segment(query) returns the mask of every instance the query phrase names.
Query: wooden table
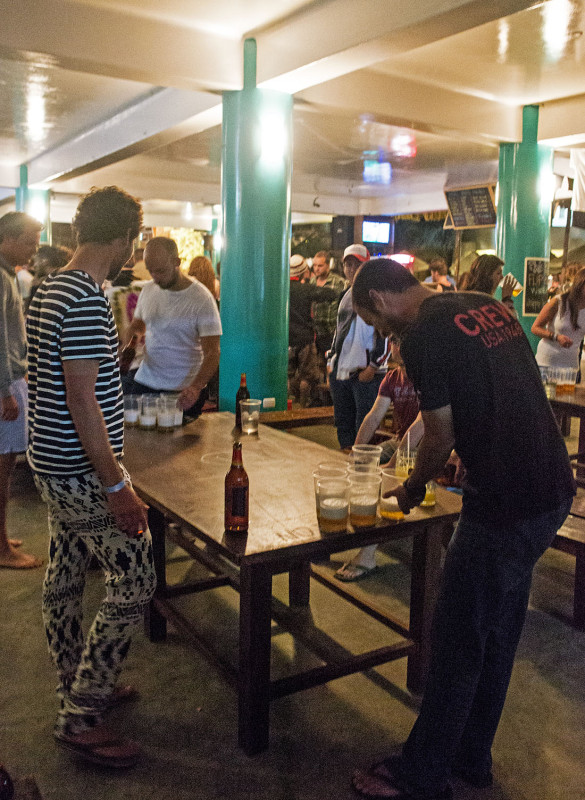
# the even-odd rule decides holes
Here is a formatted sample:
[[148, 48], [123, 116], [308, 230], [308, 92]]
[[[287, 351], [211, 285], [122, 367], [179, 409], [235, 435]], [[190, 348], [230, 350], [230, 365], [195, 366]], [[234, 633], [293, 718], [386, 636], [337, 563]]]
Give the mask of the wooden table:
[[577, 484], [585, 488], [585, 387], [581, 386], [577, 386], [574, 392], [560, 395], [554, 399], [550, 399], [550, 403], [555, 413], [559, 419], [566, 416], [580, 418], [579, 428], [578, 454], [584, 454], [577, 462], [576, 474]]
[[[154, 640], [165, 639], [167, 618], [201, 647], [190, 622], [173, 607], [172, 596], [229, 584], [240, 592], [239, 653], [237, 670], [222, 662], [221, 669], [237, 684], [239, 703], [239, 743], [249, 756], [268, 747], [270, 700], [408, 655], [407, 685], [418, 693], [424, 687], [429, 657], [429, 632], [440, 572], [441, 534], [458, 517], [461, 498], [439, 488], [436, 505], [432, 510], [415, 509], [403, 522], [380, 520], [375, 527], [329, 535], [321, 534], [317, 525], [312, 470], [322, 461], [346, 462], [346, 457], [321, 446], [261, 425], [259, 437], [243, 437], [243, 460], [250, 479], [250, 522], [248, 535], [226, 534], [223, 526], [224, 476], [230, 466], [233, 418], [231, 412], [208, 414], [172, 434], [127, 429], [125, 461], [137, 492], [150, 506], [149, 518], [159, 586], [148, 615], [147, 631]], [[351, 588], [325, 575], [327, 571], [310, 565], [344, 549], [413, 536], [410, 618], [408, 627], [381, 610], [352, 595]], [[399, 643], [357, 655], [340, 654], [339, 646], [328, 649], [306, 612], [311, 575], [403, 636]], [[270, 679], [271, 616], [317, 653], [324, 665], [278, 680]], [[170, 531], [175, 541], [210, 568], [215, 576], [186, 585], [167, 586], [164, 542]], [[289, 606], [272, 599], [272, 575], [289, 573]], [[195, 544], [194, 537], [207, 545], [205, 550]]]

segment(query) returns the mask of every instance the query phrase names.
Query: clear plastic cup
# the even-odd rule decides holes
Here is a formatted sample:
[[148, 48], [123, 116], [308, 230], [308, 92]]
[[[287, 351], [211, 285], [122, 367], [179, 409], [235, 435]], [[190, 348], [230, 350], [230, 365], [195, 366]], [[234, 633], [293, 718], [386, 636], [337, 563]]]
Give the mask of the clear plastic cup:
[[346, 531], [349, 513], [349, 493], [350, 483], [348, 479], [318, 479], [319, 516], [319, 527], [325, 533], [332, 533]]
[[369, 527], [375, 525], [377, 517], [377, 512], [382, 478], [380, 474], [370, 472], [350, 475], [349, 503], [350, 521], [353, 527]]
[[395, 470], [388, 468], [383, 470], [382, 475], [382, 480], [380, 504], [380, 515], [384, 518], [388, 519], [399, 520], [404, 518], [404, 513], [400, 510], [396, 497], [385, 498], [383, 495], [402, 484], [401, 477], [397, 475]]
[[258, 426], [262, 401], [254, 399], [240, 400], [241, 416], [241, 429], [243, 434], [250, 435], [258, 435]]
[[378, 445], [361, 444], [352, 446], [352, 464], [356, 466], [370, 467], [373, 469], [377, 468], [379, 465], [382, 452], [382, 447]]
[[318, 482], [321, 480], [340, 480], [338, 479], [345, 480], [347, 476], [347, 467], [344, 466], [335, 462], [323, 462], [313, 471], [312, 476], [313, 474], [315, 492], [317, 519], [319, 520], [320, 515], [319, 504], [319, 497]]
[[157, 426], [159, 431], [164, 432], [172, 432], [175, 428], [175, 412], [176, 402], [171, 396], [165, 395], [161, 395], [157, 401]]
[[142, 395], [139, 423], [140, 427], [144, 429], [155, 429], [157, 424], [157, 406], [158, 396], [153, 394]]
[[423, 500], [420, 505], [426, 508], [434, 507], [436, 504], [436, 492], [437, 484], [433, 481], [429, 481], [426, 485], [426, 489], [425, 496]]
[[141, 407], [141, 395], [125, 395], [123, 400], [124, 402], [124, 421], [127, 426], [136, 426], [139, 424], [139, 420]]

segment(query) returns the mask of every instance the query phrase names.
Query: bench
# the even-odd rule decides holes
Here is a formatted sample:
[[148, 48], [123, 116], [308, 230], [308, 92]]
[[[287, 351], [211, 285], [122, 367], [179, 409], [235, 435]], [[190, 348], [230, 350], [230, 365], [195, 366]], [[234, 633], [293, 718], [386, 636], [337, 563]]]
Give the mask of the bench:
[[573, 619], [574, 626], [581, 630], [585, 630], [585, 521], [583, 517], [570, 514], [561, 528], [557, 533], [551, 546], [555, 549], [575, 556], [576, 560], [574, 586]]
[[278, 411], [262, 412], [260, 418], [260, 423], [279, 429], [287, 429], [304, 426], [323, 424], [332, 424], [334, 420], [334, 415], [333, 406], [321, 406], [310, 408], [300, 408], [283, 411]]

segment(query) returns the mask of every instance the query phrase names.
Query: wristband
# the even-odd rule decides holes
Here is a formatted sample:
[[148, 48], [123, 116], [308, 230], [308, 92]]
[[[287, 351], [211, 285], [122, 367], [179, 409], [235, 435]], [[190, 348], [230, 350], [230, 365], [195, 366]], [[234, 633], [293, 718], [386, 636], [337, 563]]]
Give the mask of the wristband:
[[403, 483], [403, 487], [407, 494], [409, 502], [411, 503], [413, 507], [419, 505], [424, 499], [426, 492], [426, 484], [420, 487], [409, 485], [410, 480], [409, 478]]
[[126, 484], [124, 479], [115, 485], [109, 487], [105, 487], [105, 491], [107, 494], [111, 494], [116, 493], [123, 489], [124, 488]]

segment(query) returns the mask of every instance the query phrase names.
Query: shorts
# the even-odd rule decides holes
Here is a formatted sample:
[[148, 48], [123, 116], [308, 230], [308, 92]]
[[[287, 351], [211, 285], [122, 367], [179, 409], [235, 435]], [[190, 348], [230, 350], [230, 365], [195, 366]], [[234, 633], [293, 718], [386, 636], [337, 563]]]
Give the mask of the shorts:
[[28, 444], [28, 395], [27, 384], [24, 377], [13, 382], [10, 386], [9, 391], [15, 398], [18, 404], [19, 412], [17, 419], [13, 421], [5, 421], [0, 419], [0, 454], [17, 453], [26, 452]]

